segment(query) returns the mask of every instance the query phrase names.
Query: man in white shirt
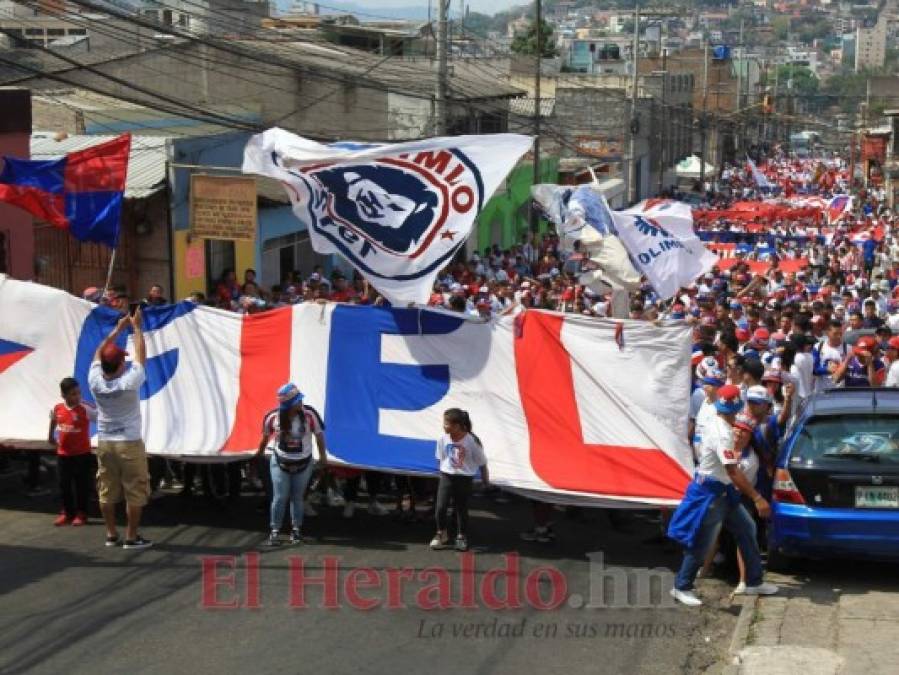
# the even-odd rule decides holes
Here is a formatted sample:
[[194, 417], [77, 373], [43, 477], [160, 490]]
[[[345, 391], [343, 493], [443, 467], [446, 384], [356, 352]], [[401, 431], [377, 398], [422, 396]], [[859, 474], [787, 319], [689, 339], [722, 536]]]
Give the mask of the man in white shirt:
[[797, 385], [797, 395], [800, 402], [810, 397], [814, 391], [814, 357], [810, 352], [814, 341], [811, 337], [801, 334], [794, 334], [790, 339], [791, 344], [795, 347], [796, 352], [793, 364], [789, 373], [795, 378]]
[[756, 529], [754, 521], [740, 502], [740, 493], [752, 499], [761, 517], [770, 517], [770, 507], [767, 501], [759, 494], [739, 468], [740, 454], [734, 443], [733, 426], [737, 414], [743, 407], [739, 387], [727, 385], [718, 389], [718, 397], [715, 403], [717, 415], [704, 431], [699, 462], [694, 479], [672, 519], [669, 531], [687, 529], [694, 533], [688, 543], [675, 536], [685, 547], [684, 558], [671, 593], [677, 601], [689, 606], [697, 606], [703, 604], [693, 591], [695, 579], [723, 524], [732, 534], [737, 542], [746, 566], [746, 586], [741, 592], [752, 595], [771, 595], [778, 591], [777, 586], [763, 581], [763, 568], [756, 538]]
[[827, 337], [814, 348], [812, 356], [814, 365], [813, 372], [815, 376], [815, 391], [820, 392], [836, 386], [833, 381], [832, 374], [845, 359], [848, 352], [848, 347], [843, 341], [843, 332], [842, 323], [835, 319], [829, 323]]
[[[123, 549], [145, 549], [153, 544], [138, 533], [141, 514], [149, 496], [149, 480], [147, 459], [142, 437], [142, 422], [140, 406], [140, 388], [145, 380], [146, 348], [143, 334], [141, 311], [139, 307], [133, 316], [125, 315], [98, 348], [88, 374], [89, 388], [96, 402], [98, 411], [98, 496], [107, 531], [106, 546], [117, 546], [120, 542], [116, 522], [116, 504], [124, 498], [127, 512], [127, 529]], [[130, 325], [134, 330], [135, 361], [126, 362], [127, 352], [116, 344], [116, 340]]]

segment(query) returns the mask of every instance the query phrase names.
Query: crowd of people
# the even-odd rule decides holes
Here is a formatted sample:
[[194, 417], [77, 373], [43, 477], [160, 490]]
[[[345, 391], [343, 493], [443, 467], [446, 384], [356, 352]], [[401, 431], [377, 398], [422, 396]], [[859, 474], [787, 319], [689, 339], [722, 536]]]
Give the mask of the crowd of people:
[[[630, 295], [627, 319], [687, 323], [693, 330], [692, 388], [687, 436], [695, 452], [697, 478], [686, 495], [696, 501], [723, 500], [715, 518], [692, 523], [688, 538], [681, 509], [673, 516], [670, 533], [687, 551], [676, 586], [676, 599], [691, 605], [700, 604], [692, 589], [697, 572], [710, 561], [719, 524], [732, 528], [741, 553], [741, 592], [776, 592], [762, 581], [758, 542], [764, 542], [765, 520], [769, 513], [777, 443], [802, 400], [828, 388], [899, 386], [899, 226], [874, 193], [864, 195], [827, 227], [820, 217], [801, 216], [768, 222], [697, 218], [697, 230], [721, 256], [720, 264], [670, 298], [660, 299], [648, 283]], [[467, 550], [467, 508], [472, 478], [479, 474], [486, 484], [488, 452], [472, 432], [472, 423], [466, 411], [448, 410], [436, 457], [441, 475], [438, 486], [421, 479], [344, 469], [328, 470], [323, 418], [304, 402], [300, 387], [289, 382], [273, 395], [273, 411], [265, 418], [256, 461], [220, 468], [208, 479], [213, 491], [239, 495], [242, 482], [263, 488], [269, 508], [269, 545], [280, 545], [280, 527], [290, 505], [292, 542], [302, 542], [303, 517], [315, 514], [315, 502], [342, 507], [344, 517], [352, 517], [363, 478], [367, 486], [370, 513], [384, 515], [378, 494], [397, 499], [397, 513], [419, 518], [415, 500], [434, 502], [437, 529], [431, 547], [450, 547], [447, 508], [455, 502], [456, 549]], [[578, 283], [587, 261], [577, 248], [565, 252], [553, 231], [527, 234], [514, 246], [495, 245], [456, 260], [437, 277], [427, 305], [484, 319], [536, 308], [605, 318], [612, 314], [612, 299]], [[100, 349], [90, 385], [100, 406], [100, 505], [126, 498], [130, 507], [126, 545], [137, 549], [150, 544], [136, 530], [145, 499], [135, 497], [177, 479], [186, 494], [192, 492], [197, 468], [153, 459], [146, 487], [128, 474], [130, 458], [141, 456], [133, 438], [109, 433], [111, 416], [123, 416], [103, 403], [102, 392], [119, 385], [134, 390], [139, 362], [123, 381], [121, 356], [110, 339]], [[195, 293], [188, 300], [237, 312], [253, 313], [305, 302], [384, 305], [386, 301], [360, 275], [316, 267], [306, 276], [294, 271], [272, 288], [263, 288], [254, 270], [246, 269], [240, 282], [234, 270], [227, 270], [207, 294]], [[83, 427], [72, 419], [93, 416], [79, 401], [77, 382], [67, 379], [60, 385], [64, 402], [53, 411], [51, 434], [58, 433], [63, 511], [55, 524], [84, 524], [86, 469], [68, 457], [84, 453]], [[830, 195], [845, 185], [845, 168], [837, 161], [812, 170], [807, 162], [770, 162], [775, 198], [789, 193]], [[761, 191], [750, 169], [727, 166], [700, 205], [725, 211], [737, 199], [771, 203], [771, 190]], [[140, 326], [132, 307], [167, 304], [163, 287], [154, 284], [142, 302], [133, 304], [123, 289], [86, 289], [84, 297], [124, 312], [119, 328]], [[522, 536], [529, 541], [552, 542], [551, 513], [535, 504], [533, 529]], [[113, 512], [104, 506], [108, 545], [119, 544]], [[717, 249], [725, 235], [732, 249]]]

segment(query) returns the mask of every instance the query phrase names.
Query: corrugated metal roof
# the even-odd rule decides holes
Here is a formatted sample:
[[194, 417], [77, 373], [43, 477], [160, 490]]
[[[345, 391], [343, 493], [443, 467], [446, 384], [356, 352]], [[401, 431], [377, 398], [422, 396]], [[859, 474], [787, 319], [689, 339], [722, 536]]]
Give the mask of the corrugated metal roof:
[[[168, 138], [159, 136], [132, 136], [132, 146], [129, 160], [125, 194], [125, 198], [144, 198], [163, 188], [166, 180], [165, 170], [167, 154], [166, 149]], [[56, 140], [57, 135], [37, 132], [32, 134], [30, 146], [32, 159], [48, 159], [84, 149], [115, 138], [115, 136], [87, 135], [75, 135]]]

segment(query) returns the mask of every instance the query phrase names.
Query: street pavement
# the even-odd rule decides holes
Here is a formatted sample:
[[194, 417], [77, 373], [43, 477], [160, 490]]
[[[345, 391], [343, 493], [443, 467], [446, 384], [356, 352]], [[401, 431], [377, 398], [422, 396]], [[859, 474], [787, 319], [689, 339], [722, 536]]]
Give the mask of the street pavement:
[[[245, 496], [229, 508], [172, 493], [150, 504], [142, 532], [156, 543], [152, 549], [138, 552], [103, 547], [104, 531], [96, 518], [85, 528], [52, 527], [56, 497], [25, 498], [16, 476], [0, 478], [0, 673], [81, 673], [322, 672], [331, 674], [399, 672], [460, 673], [617, 673], [698, 673], [725, 662], [741, 605], [730, 602], [728, 585], [718, 579], [703, 580], [699, 590], [708, 603], [700, 610], [674, 606], [659, 590], [669, 586], [679, 553], [650, 540], [659, 530], [652, 513], [637, 512], [614, 520], [604, 510], [556, 515], [556, 544], [522, 543], [517, 534], [530, 525], [530, 506], [519, 498], [474, 497], [471, 528], [476, 592], [486, 578], [503, 579], [485, 572], [508, 563], [507, 553], [520, 552], [520, 572], [515, 585], [524, 600], [522, 609], [489, 609], [490, 600], [501, 601], [506, 589], [501, 587], [493, 598], [475, 592], [473, 607], [424, 610], [414, 604], [441, 573], [401, 586], [397, 597], [389, 598], [387, 568], [408, 568], [411, 576], [436, 565], [449, 572], [454, 602], [462, 592], [458, 574], [467, 561], [454, 551], [429, 551], [432, 522], [403, 523], [391, 516], [371, 516], [361, 508], [353, 520], [343, 520], [339, 508], [322, 508], [319, 517], [308, 520], [309, 543], [269, 551], [261, 546], [266, 530], [258, 496]], [[326, 556], [337, 556], [342, 581], [337, 594], [339, 609], [322, 609], [322, 588], [309, 586], [305, 608], [290, 608], [291, 565], [309, 575], [322, 573]], [[235, 587], [218, 586], [216, 600], [260, 607], [228, 609], [204, 607], [203, 559], [236, 560]], [[354, 609], [344, 581], [352, 576], [382, 587], [356, 586], [360, 598], [407, 604], [405, 608]], [[566, 583], [561, 607], [543, 610], [534, 608], [559, 589], [562, 576]], [[622, 569], [628, 576], [628, 601], [610, 591]], [[258, 587], [245, 570], [247, 559], [258, 560]], [[641, 596], [639, 582], [650, 579], [650, 599]], [[599, 551], [608, 576], [597, 575]], [[645, 607], [610, 607], [613, 601]], [[373, 568], [374, 572], [351, 572], [358, 567]]]
[[777, 596], [758, 599], [745, 641], [732, 672], [769, 675], [790, 674], [818, 675], [893, 674], [899, 669], [899, 581], [894, 563], [851, 560], [808, 561], [797, 562], [790, 574], [770, 574], [770, 579], [781, 586], [783, 592]]

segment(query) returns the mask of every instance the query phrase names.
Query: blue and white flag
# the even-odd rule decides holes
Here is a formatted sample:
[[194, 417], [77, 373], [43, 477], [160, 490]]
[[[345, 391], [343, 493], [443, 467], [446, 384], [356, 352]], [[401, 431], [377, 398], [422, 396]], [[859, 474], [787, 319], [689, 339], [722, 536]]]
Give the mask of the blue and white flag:
[[275, 178], [285, 184], [296, 216], [307, 226], [313, 247], [319, 254], [341, 254], [394, 305], [426, 304], [435, 278], [464, 243], [481, 208], [532, 144], [532, 137], [510, 134], [448, 137], [385, 145], [357, 143], [321, 144], [274, 127], [250, 139], [245, 150], [243, 171]]
[[693, 282], [696, 278], [710, 270], [718, 261], [718, 257], [706, 248], [694, 231], [691, 207], [685, 203], [661, 199], [654, 199], [642, 202], [629, 210], [612, 212], [618, 236], [627, 249], [637, 269], [643, 273], [661, 298], [666, 299], [673, 297], [680, 288]]
[[773, 187], [766, 177], [758, 168], [755, 162], [751, 158], [747, 157], [747, 162], [750, 168], [754, 180], [760, 189], [770, 189]]

